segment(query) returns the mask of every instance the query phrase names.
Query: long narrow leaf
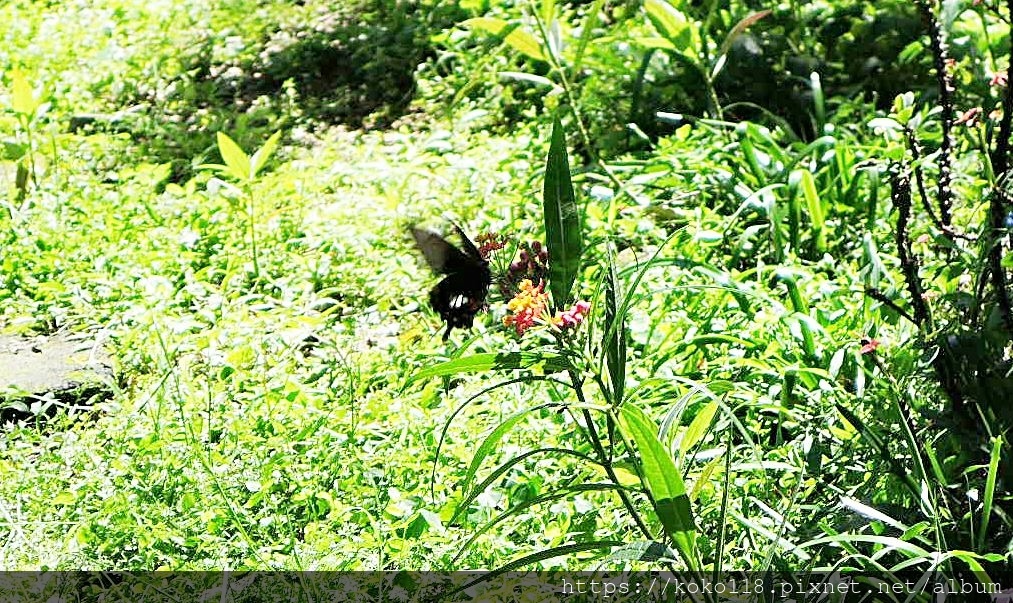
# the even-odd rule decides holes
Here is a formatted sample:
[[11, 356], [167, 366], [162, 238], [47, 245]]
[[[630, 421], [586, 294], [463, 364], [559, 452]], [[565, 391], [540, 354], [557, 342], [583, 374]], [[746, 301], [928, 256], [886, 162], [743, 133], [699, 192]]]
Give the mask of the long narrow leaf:
[[993, 447], [991, 452], [989, 466], [983, 498], [983, 505], [978, 540], [980, 548], [988, 534], [988, 530], [992, 509], [997, 478], [999, 460], [1001, 456], [1003, 437], [995, 437], [993, 440]]
[[255, 152], [250, 160], [250, 177], [254, 179], [273, 154], [277, 146], [281, 136], [281, 130], [276, 132]]
[[486, 17], [477, 17], [465, 21], [460, 24], [474, 30], [484, 31], [500, 38], [510, 47], [531, 58], [542, 61], [548, 61], [538, 40], [532, 33], [522, 28], [516, 23], [512, 24], [501, 19]]
[[679, 446], [680, 455], [684, 458], [688, 451], [699, 442], [708, 431], [719, 406], [716, 400], [710, 402], [702, 409], [696, 415], [684, 434]]
[[[442, 449], [451, 425], [457, 416], [468, 406], [483, 396], [500, 388], [516, 383], [521, 383], [545, 380], [552, 380], [547, 377], [525, 375], [523, 376], [503, 381], [483, 389], [471, 396], [457, 407], [446, 420], [440, 432], [440, 435], [434, 457], [431, 479], [431, 493], [435, 500], [435, 490], [437, 466], [439, 462]], [[568, 385], [567, 383], [558, 383], [564, 387]]]
[[556, 372], [564, 370], [570, 366], [566, 357], [560, 354], [533, 352], [513, 352], [509, 353], [482, 353], [451, 360], [427, 367], [413, 374], [409, 379], [406, 386], [420, 380], [438, 376], [443, 376], [461, 373], [526, 369], [540, 365], [545, 372]]
[[603, 343], [608, 369], [612, 384], [612, 404], [617, 407], [623, 402], [625, 379], [625, 371], [627, 359], [625, 314], [619, 307], [619, 299], [623, 296], [619, 291], [618, 277], [616, 273], [613, 254], [610, 247], [607, 259], [605, 297], [605, 323]]
[[[627, 544], [621, 541], [592, 541], [558, 546], [528, 555], [510, 562], [490, 572], [485, 573], [450, 592], [441, 595], [440, 600], [449, 600], [456, 594], [482, 583], [490, 581], [500, 576], [531, 564], [553, 558], [580, 552], [616, 548]], [[477, 600], [474, 596], [470, 600]]]
[[31, 119], [34, 116], [39, 104], [33, 93], [32, 87], [24, 73], [19, 69], [16, 68], [10, 71], [11, 85], [10, 101], [12, 110]]
[[[471, 490], [471, 484], [483, 460], [492, 452], [503, 437], [507, 433], [522, 419], [530, 413], [553, 405], [548, 403], [524, 409], [509, 416], [490, 432], [476, 451], [465, 477], [462, 486], [465, 490]], [[455, 517], [462, 510], [458, 507]]]
[[542, 495], [522, 502], [501, 513], [476, 530], [462, 546], [451, 562], [452, 566], [480, 536], [507, 518], [520, 514], [533, 506], [547, 502], [551, 502], [568, 497], [573, 494], [578, 494], [588, 492], [612, 491], [621, 490], [622, 486], [606, 483], [594, 483], [565, 486]]
[[495, 469], [480, 483], [471, 488], [457, 505], [455, 512], [450, 521], [452, 524], [464, 512], [477, 497], [505, 473], [513, 467], [528, 458], [537, 454], [543, 454], [550, 453], [567, 456], [574, 456], [592, 465], [599, 465], [596, 461], [585, 455], [569, 449], [559, 448], [539, 448], [519, 455], [512, 458]]
[[557, 116], [554, 121], [546, 167], [543, 194], [544, 224], [549, 257], [549, 285], [556, 307], [562, 307], [569, 303], [571, 289], [579, 269], [582, 244], [580, 209], [577, 205], [572, 184], [563, 128]]

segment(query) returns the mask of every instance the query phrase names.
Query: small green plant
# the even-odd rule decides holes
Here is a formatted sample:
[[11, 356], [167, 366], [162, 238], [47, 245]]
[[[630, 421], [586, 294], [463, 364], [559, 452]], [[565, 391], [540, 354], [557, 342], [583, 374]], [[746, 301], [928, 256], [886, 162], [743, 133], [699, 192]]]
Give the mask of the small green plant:
[[202, 167], [230, 177], [237, 182], [246, 224], [248, 230], [253, 276], [254, 280], [259, 280], [261, 276], [256, 227], [259, 217], [253, 187], [260, 172], [276, 149], [281, 135], [280, 131], [274, 134], [250, 157], [225, 133], [219, 132], [217, 136], [218, 148], [224, 164], [207, 164]]
[[33, 186], [38, 186], [38, 178], [36, 154], [36, 120], [45, 109], [42, 97], [34, 92], [27, 75], [20, 69], [13, 69], [8, 74], [10, 81], [10, 103], [9, 110], [14, 114], [20, 134], [20, 139], [4, 141], [3, 153], [0, 158], [16, 163], [16, 173], [15, 184], [18, 201], [25, 201], [30, 181]]

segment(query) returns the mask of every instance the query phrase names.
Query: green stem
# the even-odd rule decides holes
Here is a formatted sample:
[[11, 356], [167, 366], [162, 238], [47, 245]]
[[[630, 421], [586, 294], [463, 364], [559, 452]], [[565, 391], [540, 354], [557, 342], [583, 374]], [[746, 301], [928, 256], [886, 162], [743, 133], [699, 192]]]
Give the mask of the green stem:
[[246, 194], [248, 202], [248, 207], [247, 207], [250, 242], [251, 242], [252, 260], [255, 280], [260, 280], [259, 258], [255, 225], [255, 217], [254, 196], [247, 188]]
[[[587, 432], [592, 445], [610, 481], [618, 486], [617, 492], [623, 504], [634, 520], [638, 528], [648, 540], [655, 540], [648, 527], [639, 514], [617, 476], [607, 453], [597, 432], [591, 413], [587, 408], [583, 408], [581, 412], [587, 428]], [[582, 385], [576, 371], [572, 367], [567, 369], [578, 400], [581, 404], [586, 404], [586, 399], [582, 390]]]

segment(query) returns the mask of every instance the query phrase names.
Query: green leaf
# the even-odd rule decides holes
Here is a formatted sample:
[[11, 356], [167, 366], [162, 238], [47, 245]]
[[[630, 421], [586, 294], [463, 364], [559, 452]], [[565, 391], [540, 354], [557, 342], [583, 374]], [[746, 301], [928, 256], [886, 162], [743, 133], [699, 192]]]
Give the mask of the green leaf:
[[[463, 489], [469, 490], [482, 461], [494, 450], [501, 439], [507, 433], [522, 419], [530, 413], [552, 405], [547, 403], [519, 411], [509, 416], [496, 427], [484, 440], [476, 451], [462, 484]], [[466, 508], [462, 505], [470, 504], [473, 499], [475, 493], [471, 492], [466, 496], [454, 514], [455, 519]]]
[[255, 152], [250, 160], [250, 179], [255, 178], [261, 169], [275, 151], [281, 136], [281, 131], [277, 131], [265, 142], [263, 146]]
[[680, 455], [684, 457], [689, 450], [699, 442], [708, 430], [718, 409], [718, 403], [716, 400], [708, 403], [694, 418], [687, 430], [683, 436], [679, 446]]
[[626, 403], [621, 408], [619, 420], [623, 435], [636, 444], [642, 466], [644, 484], [651, 495], [656, 512], [666, 532], [682, 556], [684, 561], [691, 569], [697, 567], [696, 544], [696, 528], [689, 499], [679, 471], [667, 450], [657, 437], [657, 425], [636, 405]]
[[542, 0], [541, 5], [541, 10], [540, 10], [542, 22], [547, 25], [551, 23], [555, 19], [556, 9], [556, 5], [554, 0]]
[[649, 19], [656, 30], [678, 50], [694, 58], [699, 39], [699, 35], [696, 30], [696, 24], [665, 0], [645, 0], [643, 5]]
[[539, 496], [525, 500], [501, 513], [477, 529], [473, 531], [467, 542], [462, 546], [451, 561], [450, 565], [453, 566], [457, 561], [481, 536], [500, 523], [513, 516], [518, 516], [528, 511], [531, 507], [556, 501], [576, 494], [588, 492], [609, 492], [622, 489], [614, 484], [604, 483], [593, 483], [561, 487]]
[[662, 559], [675, 559], [679, 553], [661, 542], [641, 540], [633, 542], [617, 549], [610, 554], [608, 559], [614, 561], [640, 561], [655, 562]]
[[34, 96], [31, 85], [28, 80], [23, 71], [19, 69], [14, 69], [10, 72], [11, 82], [11, 108], [17, 113], [29, 117], [33, 117], [39, 105], [38, 101]]
[[824, 229], [825, 221], [825, 214], [824, 207], [819, 195], [813, 175], [807, 170], [799, 170], [792, 174], [793, 179], [797, 178], [798, 186], [807, 205], [809, 217], [812, 223], [814, 239], [817, 252], [823, 252], [826, 246]]
[[[521, 454], [510, 459], [495, 469], [480, 483], [471, 488], [471, 482], [469, 481], [462, 484], [462, 488], [469, 488], [462, 500], [457, 505], [454, 515], [448, 521], [453, 524], [459, 517], [483, 491], [490, 487], [506, 473], [518, 464], [522, 463], [529, 458], [536, 455], [555, 455], [558, 459], [560, 455], [574, 456], [589, 463], [595, 462], [582, 454], [568, 449], [556, 448], [539, 448]], [[585, 484], [581, 487], [599, 490], [607, 490], [620, 489], [621, 487], [614, 484], [603, 484], [589, 485]], [[555, 491], [561, 495], [565, 491]], [[536, 408], [544, 408], [544, 405]]]
[[462, 25], [470, 29], [486, 32], [496, 36], [502, 37], [504, 43], [525, 55], [536, 60], [547, 61], [541, 45], [535, 36], [517, 24], [511, 24], [501, 19], [486, 17], [478, 17], [463, 21]]
[[18, 161], [26, 155], [28, 148], [26, 144], [20, 144], [10, 141], [5, 141], [0, 147], [0, 159], [12, 161]]
[[624, 393], [625, 377], [625, 371], [627, 360], [625, 313], [624, 308], [620, 308], [619, 300], [622, 296], [619, 290], [618, 278], [615, 267], [611, 246], [608, 250], [605, 297], [605, 321], [603, 345], [612, 386], [612, 405], [619, 406], [622, 402]]
[[544, 222], [549, 259], [549, 284], [555, 306], [559, 308], [569, 304], [572, 286], [579, 268], [582, 249], [580, 209], [577, 205], [571, 180], [564, 133], [560, 121], [556, 116], [553, 126], [545, 173], [543, 197]]
[[502, 79], [506, 79], [527, 82], [535, 85], [548, 87], [554, 92], [559, 92], [563, 90], [551, 80], [543, 76], [521, 72], [509, 71], [499, 71], [498, 76]]
[[983, 543], [988, 534], [989, 522], [991, 517], [997, 478], [998, 466], [1002, 451], [1003, 437], [993, 437], [993, 447], [991, 452], [985, 488], [983, 494], [983, 506], [981, 514], [979, 536], [978, 534], [979, 543]]
[[586, 19], [581, 28], [581, 34], [572, 63], [572, 71], [578, 74], [581, 70], [583, 57], [588, 44], [596, 28], [606, 0], [595, 0], [594, 3], [587, 13]]
[[217, 132], [217, 141], [220, 154], [226, 166], [226, 172], [238, 180], [245, 181], [251, 177], [251, 165], [249, 157], [229, 136], [222, 132]]
[[409, 385], [416, 381], [433, 377], [464, 373], [526, 369], [539, 366], [546, 372], [556, 372], [566, 370], [570, 365], [566, 357], [560, 354], [535, 352], [512, 352], [510, 353], [484, 353], [458, 358], [427, 367], [415, 373], [408, 381]]

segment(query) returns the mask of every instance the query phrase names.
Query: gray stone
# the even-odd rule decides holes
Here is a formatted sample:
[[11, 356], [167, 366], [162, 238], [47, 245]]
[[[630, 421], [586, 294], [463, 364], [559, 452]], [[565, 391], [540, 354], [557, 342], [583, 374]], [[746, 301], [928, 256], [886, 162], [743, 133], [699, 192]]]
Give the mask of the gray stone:
[[9, 421], [34, 415], [39, 410], [53, 410], [57, 407], [76, 407], [111, 394], [112, 374], [107, 353], [95, 340], [59, 334], [55, 336], [26, 338], [0, 335], [0, 420]]

